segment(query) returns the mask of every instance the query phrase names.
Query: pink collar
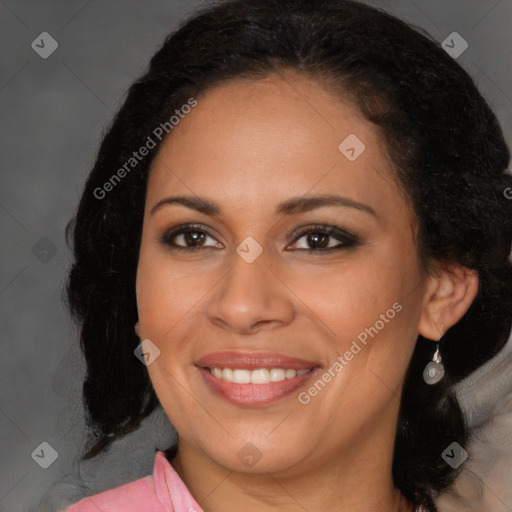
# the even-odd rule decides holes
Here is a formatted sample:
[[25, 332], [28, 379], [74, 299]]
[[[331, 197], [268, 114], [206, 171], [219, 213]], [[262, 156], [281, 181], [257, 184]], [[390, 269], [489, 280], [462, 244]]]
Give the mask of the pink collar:
[[155, 458], [153, 476], [153, 480], [155, 491], [159, 501], [164, 505], [165, 512], [203, 512], [178, 474], [169, 462], [162, 451], [157, 451]]

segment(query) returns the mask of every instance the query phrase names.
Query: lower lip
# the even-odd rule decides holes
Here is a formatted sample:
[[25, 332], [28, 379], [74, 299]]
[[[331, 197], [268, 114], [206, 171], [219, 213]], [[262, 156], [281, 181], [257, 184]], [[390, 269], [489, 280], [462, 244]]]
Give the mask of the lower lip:
[[299, 388], [321, 369], [316, 368], [304, 375], [276, 382], [271, 382], [267, 384], [239, 384], [225, 381], [212, 375], [208, 368], [198, 367], [206, 383], [212, 391], [232, 404], [244, 406], [261, 406], [274, 403], [293, 394]]

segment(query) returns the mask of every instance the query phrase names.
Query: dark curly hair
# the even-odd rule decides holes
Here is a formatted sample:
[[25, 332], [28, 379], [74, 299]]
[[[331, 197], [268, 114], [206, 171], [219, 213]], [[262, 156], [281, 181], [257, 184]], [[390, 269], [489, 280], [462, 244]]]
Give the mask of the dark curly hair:
[[512, 186], [512, 178], [506, 171], [510, 155], [497, 119], [469, 76], [430, 36], [383, 11], [355, 1], [343, 0], [233, 0], [218, 2], [195, 14], [170, 36], [151, 59], [147, 72], [130, 87], [126, 98], [105, 135], [74, 219], [67, 226], [67, 238], [75, 253], [66, 288], [70, 311], [81, 326], [81, 347], [88, 367], [82, 393], [90, 429], [85, 460], [108, 448], [113, 441], [134, 430], [159, 404], [146, 370], [132, 354], [139, 341], [134, 332], [137, 315], [135, 285], [148, 171], [161, 142], [105, 195], [97, 193], [146, 141], [156, 127], [166, 122], [186, 101], [227, 80], [259, 78], [290, 69], [336, 89], [341, 96], [353, 100], [367, 120], [379, 127], [398, 181], [413, 207], [419, 260], [428, 272], [434, 263], [459, 264], [478, 272], [479, 292], [463, 318], [446, 333], [440, 345], [447, 376], [436, 385], [426, 385], [421, 372], [432, 355], [432, 342], [419, 336], [406, 376], [395, 441], [393, 471], [394, 485], [412, 502], [435, 512], [434, 497], [453, 482], [457, 472], [444, 462], [440, 453], [455, 440], [465, 446], [470, 436], [452, 387], [502, 349], [511, 328], [512, 298], [512, 266], [509, 259], [512, 237], [512, 203], [503, 192]]

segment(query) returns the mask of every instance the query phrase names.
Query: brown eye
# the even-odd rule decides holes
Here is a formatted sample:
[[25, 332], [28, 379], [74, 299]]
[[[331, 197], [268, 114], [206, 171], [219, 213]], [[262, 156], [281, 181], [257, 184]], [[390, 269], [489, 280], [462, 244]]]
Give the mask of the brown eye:
[[[188, 226], [182, 226], [167, 233], [162, 237], [161, 242], [169, 246], [174, 249], [194, 250], [203, 247], [211, 247], [222, 248], [218, 242], [205, 230], [195, 226], [190, 225]], [[212, 244], [206, 245], [206, 240], [209, 238], [215, 242]]]
[[315, 226], [303, 231], [296, 236], [294, 240], [295, 244], [304, 237], [304, 247], [294, 248], [297, 250], [308, 250], [311, 252], [317, 252], [328, 251], [335, 249], [349, 248], [357, 245], [359, 241], [359, 237], [351, 234], [335, 226]]

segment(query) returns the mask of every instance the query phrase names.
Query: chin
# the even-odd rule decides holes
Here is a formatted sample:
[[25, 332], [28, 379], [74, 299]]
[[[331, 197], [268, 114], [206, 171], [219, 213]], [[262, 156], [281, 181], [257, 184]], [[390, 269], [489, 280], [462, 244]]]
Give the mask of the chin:
[[[218, 450], [218, 446], [212, 447], [212, 451], [205, 451], [209, 458], [217, 464], [230, 471], [241, 473], [254, 474], [284, 472], [295, 466], [303, 459], [305, 454], [300, 453], [294, 449], [289, 437], [285, 440], [280, 440], [277, 446], [272, 443], [257, 440], [249, 441], [232, 442], [227, 447], [225, 444], [221, 451]], [[302, 448], [304, 447], [302, 442], [297, 445]]]

